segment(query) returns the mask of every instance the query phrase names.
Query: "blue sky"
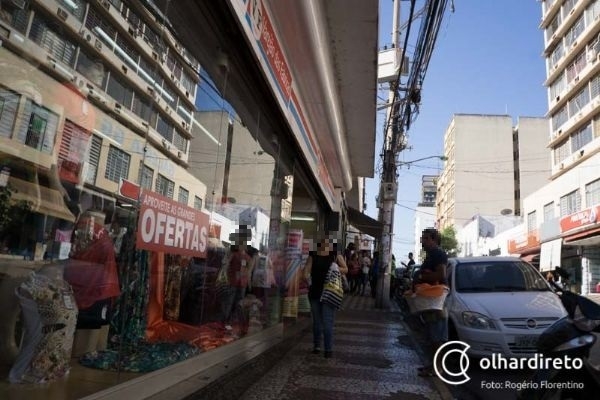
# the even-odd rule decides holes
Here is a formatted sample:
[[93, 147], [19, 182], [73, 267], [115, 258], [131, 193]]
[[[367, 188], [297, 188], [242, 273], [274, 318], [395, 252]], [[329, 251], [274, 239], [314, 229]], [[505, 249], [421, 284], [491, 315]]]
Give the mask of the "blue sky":
[[[400, 160], [408, 161], [430, 156], [443, 154], [443, 135], [454, 113], [482, 114], [507, 114], [512, 116], [515, 124], [519, 116], [543, 116], [547, 110], [546, 90], [543, 84], [545, 73], [543, 50], [543, 32], [538, 28], [541, 17], [541, 3], [534, 0], [454, 0], [455, 12], [451, 14], [449, 5], [441, 26], [436, 45], [423, 85], [420, 113], [408, 133], [410, 150], [406, 150], [400, 154]], [[414, 249], [414, 209], [419, 201], [422, 175], [438, 173], [443, 164], [435, 159], [413, 164], [409, 170], [404, 167], [399, 170], [398, 204], [395, 209], [393, 251], [398, 260], [405, 260], [408, 252]], [[392, 0], [380, 0], [380, 46], [391, 43], [392, 17]], [[367, 214], [377, 219], [378, 212], [375, 202], [379, 187], [379, 177], [367, 180]], [[385, 115], [383, 111], [377, 117], [377, 138], [381, 138]], [[401, 1], [401, 21], [405, 20], [408, 14], [410, 2]], [[409, 42], [414, 42], [418, 34], [418, 25], [413, 25]], [[424, 0], [417, 0], [416, 10], [423, 6]], [[387, 98], [387, 91], [381, 91], [380, 97]], [[378, 141], [376, 155], [380, 154], [381, 145]]]

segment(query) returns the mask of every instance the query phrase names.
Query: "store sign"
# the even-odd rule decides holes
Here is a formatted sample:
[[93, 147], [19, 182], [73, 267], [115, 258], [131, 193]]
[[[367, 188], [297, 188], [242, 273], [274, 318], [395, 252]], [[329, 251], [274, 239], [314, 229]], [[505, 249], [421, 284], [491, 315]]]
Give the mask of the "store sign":
[[560, 229], [562, 233], [591, 224], [598, 222], [600, 214], [600, 204], [572, 214], [571, 214], [560, 219]]
[[526, 250], [536, 247], [540, 245], [539, 235], [537, 230], [532, 231], [527, 233], [528, 235], [522, 234], [513, 239], [508, 240], [508, 244], [507, 245], [509, 253], [514, 254], [521, 253]]
[[127, 180], [121, 178], [119, 185], [119, 194], [124, 197], [137, 201], [139, 197], [140, 191], [140, 186], [134, 183]]
[[137, 248], [146, 250], [198, 257], [205, 257], [209, 233], [209, 216], [198, 210], [189, 207], [153, 192], [143, 189], [141, 194], [140, 211], [136, 244]]
[[247, 6], [247, 14], [250, 18], [252, 29], [256, 40], [260, 41], [261, 49], [267, 57], [269, 66], [275, 77], [282, 93], [287, 101], [290, 99], [292, 84], [291, 74], [285, 58], [282, 51], [281, 46], [273, 28], [269, 15], [266, 11], [262, 0], [249, 0]]

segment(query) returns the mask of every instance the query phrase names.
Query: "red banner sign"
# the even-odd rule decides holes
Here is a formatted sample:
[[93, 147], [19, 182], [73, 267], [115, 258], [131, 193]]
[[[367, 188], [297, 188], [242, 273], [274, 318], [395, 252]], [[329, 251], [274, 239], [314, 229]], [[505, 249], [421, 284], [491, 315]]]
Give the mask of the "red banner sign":
[[205, 257], [208, 240], [209, 226], [209, 216], [198, 210], [189, 207], [153, 192], [143, 189], [141, 195], [140, 212], [136, 242], [137, 248], [154, 251], [198, 257]]
[[561, 234], [571, 230], [582, 227], [589, 224], [593, 224], [597, 222], [599, 218], [600, 212], [600, 205], [597, 205], [586, 209], [569, 215], [564, 217], [560, 219], [560, 224]]
[[248, 2], [248, 15], [252, 18], [254, 26], [255, 34], [259, 39], [263, 50], [266, 54], [270, 67], [287, 101], [290, 97], [292, 80], [290, 71], [282, 51], [268, 14], [266, 11], [262, 0], [252, 0]]
[[528, 232], [527, 235], [521, 235], [517, 238], [508, 240], [507, 247], [508, 247], [507, 251], [511, 254], [523, 253], [540, 245], [539, 235], [537, 230], [533, 230], [535, 231]]

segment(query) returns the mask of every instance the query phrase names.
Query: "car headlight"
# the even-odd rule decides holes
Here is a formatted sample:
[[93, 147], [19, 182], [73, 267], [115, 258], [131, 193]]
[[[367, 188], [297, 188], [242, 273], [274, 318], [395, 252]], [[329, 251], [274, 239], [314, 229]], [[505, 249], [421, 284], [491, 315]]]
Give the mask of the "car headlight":
[[493, 330], [497, 329], [493, 321], [489, 318], [479, 313], [466, 311], [462, 313], [463, 323], [468, 327], [476, 329], [489, 330], [489, 329]]

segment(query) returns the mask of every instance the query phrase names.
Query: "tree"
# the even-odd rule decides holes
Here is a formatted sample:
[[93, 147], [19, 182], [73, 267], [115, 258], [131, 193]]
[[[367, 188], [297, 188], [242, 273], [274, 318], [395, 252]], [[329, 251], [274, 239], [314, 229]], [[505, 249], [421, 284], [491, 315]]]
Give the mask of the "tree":
[[459, 244], [456, 238], [456, 232], [454, 226], [450, 226], [443, 229], [441, 233], [441, 247], [449, 256], [453, 257], [457, 255], [460, 250]]

